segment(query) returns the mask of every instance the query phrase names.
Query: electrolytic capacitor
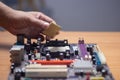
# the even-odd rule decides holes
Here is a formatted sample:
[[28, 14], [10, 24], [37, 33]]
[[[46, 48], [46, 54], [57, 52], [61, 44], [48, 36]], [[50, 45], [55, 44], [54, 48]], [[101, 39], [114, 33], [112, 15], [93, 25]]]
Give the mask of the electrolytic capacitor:
[[95, 55], [92, 55], [92, 60], [95, 59]]
[[74, 57], [74, 53], [70, 53], [70, 56], [73, 57]]
[[27, 43], [30, 44], [31, 44], [31, 38], [29, 37], [27, 37]]
[[96, 70], [99, 72], [101, 72], [104, 67], [102, 66], [104, 65], [98, 65], [97, 67], [96, 65]]
[[46, 55], [46, 60], [50, 60], [51, 58], [50, 54], [48, 52]]
[[25, 68], [22, 68], [21, 71], [21, 76], [24, 77], [25, 77]]
[[70, 54], [68, 53], [66, 53], [66, 58], [69, 59], [70, 59]]
[[17, 45], [24, 45], [24, 34], [17, 34]]
[[40, 53], [40, 46], [37, 46], [36, 48], [38, 53], [39, 51]]
[[75, 55], [78, 55], [78, 50], [75, 50]]
[[81, 70], [79, 74], [80, 74], [81, 78], [82, 77], [84, 76], [84, 72]]
[[100, 72], [102, 72], [102, 76], [104, 76], [105, 77], [108, 73], [109, 72], [105, 69], [101, 69], [103, 70]]
[[28, 54], [28, 59], [31, 60], [32, 56], [32, 54]]
[[37, 46], [36, 42], [33, 42], [32, 44], [32, 48], [33, 46], [34, 48]]
[[92, 46], [88, 46], [90, 47], [87, 47], [87, 51], [90, 52], [90, 55], [93, 55], [93, 50]]
[[11, 67], [12, 65], [15, 69], [15, 64], [13, 63], [11, 63]]
[[16, 73], [15, 74], [14, 80], [21, 80], [21, 74], [18, 72]]
[[15, 72], [14, 80], [21, 80], [21, 70], [19, 69], [18, 68]]
[[96, 64], [96, 59], [95, 58], [92, 60], [93, 64]]
[[26, 53], [29, 54], [30, 52], [31, 47], [30, 44], [27, 43], [25, 46]]
[[37, 45], [40, 46], [41, 46], [41, 38], [38, 38], [37, 41]]
[[60, 58], [59, 56], [60, 60], [62, 60], [64, 59], [64, 54], [62, 53], [60, 53]]
[[12, 75], [14, 72], [14, 67], [12, 65], [10, 68], [11, 70]]

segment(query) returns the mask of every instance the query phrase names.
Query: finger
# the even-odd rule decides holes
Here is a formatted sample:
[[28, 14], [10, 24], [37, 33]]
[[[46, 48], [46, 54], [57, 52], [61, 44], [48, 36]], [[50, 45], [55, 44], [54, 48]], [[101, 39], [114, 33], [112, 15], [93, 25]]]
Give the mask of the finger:
[[49, 23], [53, 22], [56, 23], [54, 20], [42, 13], [38, 13], [36, 17], [39, 19], [43, 20]]
[[35, 26], [42, 29], [43, 30], [47, 29], [48, 28], [50, 24], [48, 22], [38, 19], [34, 18], [33, 20], [32, 18], [32, 26]]
[[56, 32], [56, 36], [57, 35], [61, 32], [57, 31], [59, 32]]

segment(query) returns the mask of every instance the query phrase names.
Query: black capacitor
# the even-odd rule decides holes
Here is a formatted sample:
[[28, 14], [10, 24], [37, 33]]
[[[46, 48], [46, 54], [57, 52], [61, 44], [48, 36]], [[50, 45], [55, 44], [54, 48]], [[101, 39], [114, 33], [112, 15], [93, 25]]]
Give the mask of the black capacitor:
[[96, 65], [96, 70], [99, 72], [101, 72], [104, 67], [102, 65], [98, 65], [97, 67]]
[[36, 47], [38, 52], [40, 52], [40, 46], [38, 46]]
[[66, 58], [69, 59], [70, 59], [70, 54], [68, 53], [66, 53]]
[[21, 80], [21, 71], [22, 70], [18, 69], [15, 71], [14, 80]]
[[46, 55], [46, 60], [48, 60], [48, 62], [51, 58], [50, 54], [48, 52]]
[[70, 53], [70, 56], [73, 57], [74, 57], [74, 53]]
[[11, 67], [12, 65], [15, 69], [15, 64], [13, 63], [11, 63]]
[[24, 34], [17, 34], [17, 45], [24, 45]]
[[93, 55], [93, 48], [91, 47], [87, 47], [87, 51], [90, 52], [90, 55]]
[[95, 55], [92, 55], [92, 60], [95, 59]]
[[27, 43], [25, 46], [26, 53], [29, 54], [30, 53], [31, 45]]
[[37, 45], [40, 46], [41, 46], [41, 38], [38, 38], [37, 41]]
[[75, 74], [77, 75], [81, 75], [79, 76], [84, 77], [84, 72], [82, 71], [79, 72]]
[[78, 50], [75, 50], [75, 55], [78, 55]]
[[33, 46], [35, 48], [37, 45], [36, 41], [35, 43], [34, 41], [32, 44], [32, 48]]
[[93, 64], [96, 64], [96, 59], [95, 58], [92, 60]]
[[82, 77], [84, 76], [84, 72], [82, 70], [80, 73], [81, 78]]
[[10, 68], [11, 70], [11, 74], [15, 73], [14, 72], [14, 67], [12, 65]]
[[29, 37], [27, 37], [27, 43], [30, 44], [31, 44], [31, 38]]
[[21, 65], [21, 61], [20, 63], [15, 63], [15, 67], [17, 67]]
[[21, 76], [24, 77], [25, 77], [25, 68], [22, 68], [21, 71]]
[[28, 59], [31, 60], [32, 58], [32, 54], [28, 54]]
[[109, 72], [105, 69], [102, 69], [101, 73], [102, 71], [102, 76], [105, 77], [108, 73]]
[[21, 74], [22, 73], [19, 72], [15, 73], [15, 75], [14, 80], [21, 80]]
[[60, 60], [62, 60], [64, 59], [64, 54], [62, 53], [60, 53], [60, 58], [59, 56]]

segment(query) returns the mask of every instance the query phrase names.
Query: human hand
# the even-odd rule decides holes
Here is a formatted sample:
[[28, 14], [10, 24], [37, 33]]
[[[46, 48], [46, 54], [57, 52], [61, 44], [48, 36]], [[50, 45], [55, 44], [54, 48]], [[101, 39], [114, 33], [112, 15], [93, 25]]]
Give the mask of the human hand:
[[49, 27], [49, 23], [54, 22], [55, 22], [55, 21], [47, 16], [40, 12], [31, 12], [17, 11], [12, 12], [14, 13], [8, 14], [8, 22], [6, 22], [6, 26], [5, 28], [11, 33], [15, 35], [19, 34], [23, 34], [26, 36], [24, 37], [28, 37], [35, 38], [42, 37], [41, 34], [42, 36], [42, 31], [43, 31]]

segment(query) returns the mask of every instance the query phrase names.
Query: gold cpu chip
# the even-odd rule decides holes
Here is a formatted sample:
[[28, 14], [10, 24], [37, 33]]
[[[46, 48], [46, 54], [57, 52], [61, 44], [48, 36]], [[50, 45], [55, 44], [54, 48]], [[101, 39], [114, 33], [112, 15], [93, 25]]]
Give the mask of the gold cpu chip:
[[55, 36], [61, 29], [62, 28], [58, 25], [54, 23], [50, 23], [49, 28], [44, 31], [43, 30], [43, 34], [44, 34], [49, 37], [50, 37], [50, 38]]

